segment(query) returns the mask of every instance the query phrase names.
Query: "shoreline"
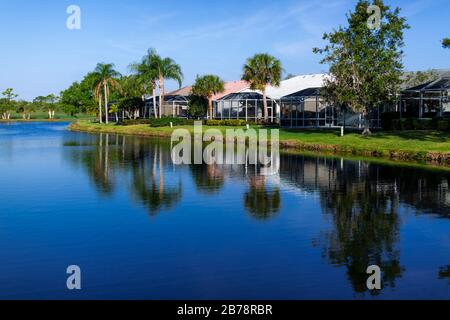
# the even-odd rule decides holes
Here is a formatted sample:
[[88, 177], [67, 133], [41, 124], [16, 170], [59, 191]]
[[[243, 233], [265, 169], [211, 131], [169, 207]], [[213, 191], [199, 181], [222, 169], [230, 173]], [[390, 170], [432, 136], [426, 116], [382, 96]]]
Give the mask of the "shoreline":
[[80, 121], [80, 119], [67, 119], [61, 118], [59, 119], [11, 119], [7, 120], [3, 119], [0, 119], [0, 123], [13, 123], [17, 122], [22, 123], [26, 123], [45, 122], [49, 122], [47, 123], [56, 122], [67, 122], [74, 123]]
[[[449, 140], [448, 150], [443, 151], [439, 150], [407, 149], [398, 147], [395, 143], [392, 145], [384, 142], [384, 135], [380, 137], [374, 135], [371, 139], [381, 139], [380, 146], [375, 145], [370, 147], [340, 142], [334, 143], [331, 142], [325, 143], [306, 137], [304, 141], [302, 137], [311, 133], [307, 132], [287, 130], [280, 129], [280, 150], [287, 151], [309, 152], [330, 155], [335, 155], [381, 159], [411, 163], [418, 163], [435, 167], [439, 167], [450, 168], [450, 142]], [[157, 128], [153, 128], [147, 125], [122, 126], [98, 124], [78, 121], [79, 122], [72, 122], [68, 129], [71, 131], [89, 133], [100, 133], [117, 134], [131, 136], [163, 138], [170, 138], [174, 129], [166, 127]], [[347, 134], [353, 138], [361, 140], [361, 144], [367, 140], [367, 138], [353, 134]], [[409, 139], [407, 144], [414, 146], [418, 142], [425, 143], [419, 139]], [[335, 133], [314, 133], [318, 136], [332, 137]], [[445, 135], [439, 142], [446, 141]], [[204, 126], [204, 128], [218, 128], [212, 127]], [[178, 127], [180, 128], [189, 129], [188, 127]], [[428, 134], [425, 131], [423, 135]], [[395, 137], [395, 134], [390, 134]]]

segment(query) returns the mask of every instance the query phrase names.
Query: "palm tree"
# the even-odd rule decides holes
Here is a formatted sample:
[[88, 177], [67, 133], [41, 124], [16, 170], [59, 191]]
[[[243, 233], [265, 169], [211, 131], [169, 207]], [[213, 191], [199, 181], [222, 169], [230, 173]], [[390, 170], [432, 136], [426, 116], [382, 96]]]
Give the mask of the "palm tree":
[[197, 96], [204, 97], [208, 99], [208, 118], [211, 119], [213, 118], [212, 99], [215, 94], [225, 92], [224, 81], [217, 76], [213, 75], [206, 75], [201, 77], [197, 76], [195, 83], [192, 89], [192, 93]]
[[246, 64], [243, 69], [243, 74], [242, 79], [249, 82], [252, 90], [260, 90], [263, 94], [264, 118], [266, 122], [268, 119], [268, 108], [266, 91], [267, 85], [279, 86], [281, 81], [282, 70], [281, 62], [274, 57], [268, 54], [257, 54], [253, 57], [248, 59]]
[[[102, 95], [101, 91], [103, 91], [103, 95], [105, 106], [106, 123], [109, 123], [108, 114], [109, 116], [108, 105], [108, 100], [110, 93], [110, 87], [114, 89], [118, 87], [118, 83], [116, 79], [121, 74], [114, 69], [114, 64], [107, 64], [99, 63], [95, 70], [96, 75], [97, 73], [98, 78], [95, 85], [95, 95], [101, 102], [101, 95]], [[101, 118], [101, 112], [100, 114], [100, 120]]]
[[149, 88], [153, 89], [152, 90], [152, 94], [154, 110], [155, 118], [158, 118], [158, 113], [156, 107], [156, 92], [157, 82], [159, 78], [159, 74], [157, 66], [157, 62], [160, 58], [154, 49], [149, 49], [146, 55], [142, 58], [140, 62], [131, 64], [129, 67], [136, 75], [143, 84], [149, 83]]
[[152, 57], [152, 63], [153, 67], [157, 70], [158, 74], [159, 90], [159, 103], [160, 101], [159, 116], [161, 119], [162, 115], [162, 109], [164, 105], [165, 87], [165, 80], [173, 80], [177, 81], [180, 88], [181, 88], [183, 79], [183, 74], [181, 68], [173, 59], [169, 58], [162, 58], [154, 52], [154, 54]]

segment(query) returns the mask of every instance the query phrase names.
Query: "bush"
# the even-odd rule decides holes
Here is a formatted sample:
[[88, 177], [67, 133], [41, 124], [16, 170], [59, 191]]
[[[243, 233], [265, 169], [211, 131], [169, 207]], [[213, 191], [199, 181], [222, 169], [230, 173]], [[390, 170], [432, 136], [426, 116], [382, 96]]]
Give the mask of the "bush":
[[421, 130], [436, 130], [437, 128], [437, 123], [434, 122], [433, 119], [422, 119], [421, 122]]
[[150, 122], [150, 126], [153, 127], [169, 127], [172, 122], [173, 127], [174, 126], [191, 125], [195, 124], [194, 123], [194, 120], [190, 120], [182, 118], [164, 117], [160, 119], [151, 119]]
[[147, 119], [128, 119], [130, 120], [125, 120], [120, 124], [124, 126], [141, 125], [147, 125], [151, 123], [151, 120]]
[[383, 130], [391, 131], [392, 130], [399, 130], [395, 128], [394, 129], [394, 124], [395, 120], [399, 120], [400, 118], [400, 113], [398, 112], [386, 112], [381, 115], [381, 123]]
[[205, 117], [207, 113], [208, 103], [208, 99], [201, 97], [193, 95], [191, 95], [189, 99], [188, 110], [188, 116], [191, 118], [200, 119], [198, 118], [203, 118]]
[[[441, 117], [435, 117], [437, 118], [423, 119], [412, 118], [398, 119], [392, 119], [388, 125], [382, 127], [384, 128], [382, 129], [389, 130], [386, 128], [390, 128], [390, 130], [435, 130], [443, 131], [450, 130], [450, 122]], [[387, 124], [389, 122], [387, 119], [386, 122]]]
[[[390, 130], [398, 131], [402, 130], [402, 124], [400, 119], [393, 119], [391, 122], [392, 129]], [[387, 130], [386, 128], [385, 130]]]
[[450, 131], [450, 122], [447, 120], [442, 120], [438, 121], [437, 125], [437, 129], [440, 131]]
[[208, 126], [233, 126], [237, 127], [241, 126], [245, 126], [247, 123], [245, 120], [229, 119], [225, 120], [208, 120], [207, 123]]
[[405, 119], [401, 119], [400, 122], [400, 130], [413, 130], [414, 127], [413, 120], [412, 118], [409, 118]]

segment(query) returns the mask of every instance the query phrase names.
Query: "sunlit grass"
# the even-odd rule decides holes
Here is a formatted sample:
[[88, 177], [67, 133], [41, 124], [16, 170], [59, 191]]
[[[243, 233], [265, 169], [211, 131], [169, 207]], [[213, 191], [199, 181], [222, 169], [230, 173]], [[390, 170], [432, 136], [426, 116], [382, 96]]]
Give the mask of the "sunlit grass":
[[[436, 131], [418, 131], [384, 132], [375, 133], [370, 136], [363, 136], [358, 133], [349, 133], [341, 137], [338, 131], [317, 131], [311, 130], [307, 131], [280, 129], [280, 140], [282, 148], [291, 148], [300, 150], [319, 151], [377, 157], [396, 158], [404, 160], [429, 160], [436, 161], [436, 155], [438, 155], [437, 161], [448, 161], [450, 157], [450, 134]], [[80, 121], [71, 126], [73, 130], [122, 134], [127, 135], [170, 137], [174, 129], [169, 127], [153, 128], [148, 125], [119, 126], [114, 124], [99, 124]], [[203, 126], [203, 130], [212, 129], [218, 129], [224, 133], [229, 129], [239, 129], [235, 127], [213, 126]], [[185, 129], [192, 133], [194, 132], [194, 126], [180, 126], [175, 129]], [[445, 156], [444, 160], [439, 160], [441, 155]]]

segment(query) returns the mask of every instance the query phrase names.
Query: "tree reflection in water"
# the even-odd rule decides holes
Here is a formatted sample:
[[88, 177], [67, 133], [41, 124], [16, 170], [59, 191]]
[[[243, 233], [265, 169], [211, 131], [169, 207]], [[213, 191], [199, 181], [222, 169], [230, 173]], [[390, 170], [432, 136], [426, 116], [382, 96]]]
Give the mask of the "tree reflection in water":
[[[319, 194], [322, 209], [332, 222], [330, 230], [323, 231], [320, 240], [324, 257], [332, 264], [346, 267], [348, 278], [355, 292], [362, 293], [367, 292], [366, 282], [367, 278], [366, 270], [369, 265], [379, 265], [383, 272], [383, 287], [394, 287], [396, 281], [405, 270], [400, 263], [399, 234], [401, 221], [399, 215], [400, 204], [406, 204], [421, 214], [432, 213], [448, 218], [450, 205], [449, 183], [449, 174], [438, 171], [430, 171], [411, 167], [380, 165], [357, 161], [347, 161], [327, 158], [284, 155], [281, 161], [281, 179], [287, 181], [308, 192], [315, 192]], [[440, 278], [448, 276], [448, 268], [441, 268]], [[379, 294], [375, 290], [370, 294]]]
[[448, 280], [449, 286], [450, 284], [450, 265], [440, 268], [439, 273], [439, 279], [445, 280], [446, 279]]
[[[400, 207], [419, 214], [432, 214], [444, 218], [449, 218], [450, 208], [450, 194], [449, 189], [450, 173], [405, 166], [381, 165], [360, 161], [345, 161], [341, 159], [282, 154], [279, 179], [284, 184], [311, 195], [318, 195], [321, 208], [330, 226], [322, 231], [318, 241], [321, 247], [323, 257], [331, 264], [345, 267], [348, 279], [356, 293], [366, 293], [367, 267], [371, 265], [379, 265], [383, 272], [383, 288], [394, 287], [405, 270], [400, 260]], [[172, 175], [168, 178], [172, 164], [169, 144], [160, 141], [104, 135], [86, 137], [93, 140], [93, 147], [69, 148], [71, 161], [83, 167], [100, 193], [109, 196], [128, 179], [128, 190], [135, 200], [140, 202], [151, 215], [175, 207], [182, 199], [183, 185], [179, 177], [174, 184]], [[203, 197], [219, 197], [227, 181], [246, 181], [248, 188], [242, 196], [242, 207], [255, 219], [267, 221], [280, 212], [282, 203], [282, 193], [279, 186], [268, 183], [268, 178], [251, 171], [245, 166], [205, 165], [188, 166], [196, 188]], [[449, 279], [450, 266], [439, 269], [439, 279]]]
[[138, 161], [132, 161], [132, 172], [131, 189], [134, 196], [147, 208], [150, 215], [155, 215], [160, 211], [170, 209], [181, 200], [182, 192], [182, 184], [181, 180], [176, 186], [167, 186], [165, 183], [165, 165], [169, 164], [170, 159], [166, 159], [167, 153], [163, 152], [163, 146], [159, 145], [153, 147], [147, 155], [143, 155]]
[[[130, 177], [129, 188], [131, 195], [147, 209], [150, 215], [156, 215], [159, 211], [170, 209], [180, 201], [182, 196], [182, 185], [181, 180], [176, 184], [166, 184], [165, 171], [166, 167], [171, 164], [170, 153], [168, 147], [161, 143], [137, 138], [104, 134], [96, 136], [89, 136], [90, 139], [96, 138], [90, 147], [79, 149], [71, 149], [70, 160], [75, 163], [80, 164], [85, 170], [99, 193], [105, 195], [112, 195], [117, 185], [116, 176], [120, 174]], [[121, 179], [120, 183], [125, 183]]]
[[246, 177], [249, 185], [249, 190], [245, 193], [244, 198], [244, 204], [247, 211], [255, 218], [261, 220], [266, 220], [270, 219], [280, 211], [281, 203], [281, 197], [279, 188], [275, 188], [272, 190], [268, 190], [266, 184], [266, 176], [257, 175]]
[[189, 167], [196, 187], [198, 191], [204, 194], [210, 195], [219, 194], [225, 183], [225, 175], [224, 166], [214, 164], [210, 165], [206, 164], [200, 164], [198, 165], [192, 165]]

